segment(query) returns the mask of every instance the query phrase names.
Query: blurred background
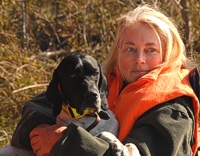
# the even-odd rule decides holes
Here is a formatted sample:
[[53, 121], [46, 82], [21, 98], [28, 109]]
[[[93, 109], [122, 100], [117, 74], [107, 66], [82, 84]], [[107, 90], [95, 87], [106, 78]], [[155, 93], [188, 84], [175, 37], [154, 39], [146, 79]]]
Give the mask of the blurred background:
[[0, 89], [0, 148], [10, 142], [13, 131], [20, 118], [21, 109], [25, 101], [46, 90], [48, 84], [54, 69], [63, 57], [68, 55], [73, 52], [86, 53], [91, 55], [101, 62], [105, 59], [108, 52], [109, 52], [115, 37], [117, 24], [116, 19], [122, 14], [133, 9], [139, 5], [149, 4], [160, 8], [176, 22], [187, 49], [187, 56], [197, 63], [198, 69], [200, 66], [200, 0], [109, 0], [0, 0]]

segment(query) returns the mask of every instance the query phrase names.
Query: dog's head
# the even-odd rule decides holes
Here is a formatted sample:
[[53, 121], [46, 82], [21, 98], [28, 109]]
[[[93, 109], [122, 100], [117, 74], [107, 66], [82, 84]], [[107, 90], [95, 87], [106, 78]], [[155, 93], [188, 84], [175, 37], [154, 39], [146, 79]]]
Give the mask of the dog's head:
[[59, 114], [62, 108], [62, 104], [65, 103], [76, 109], [79, 114], [83, 114], [85, 109], [91, 109], [99, 113], [101, 109], [106, 110], [108, 109], [107, 96], [108, 95], [107, 82], [100, 65], [97, 60], [90, 56], [85, 54], [72, 54], [72, 55], [65, 57], [54, 71], [51, 81], [47, 89], [46, 93], [46, 97], [54, 106], [53, 114], [56, 116]]

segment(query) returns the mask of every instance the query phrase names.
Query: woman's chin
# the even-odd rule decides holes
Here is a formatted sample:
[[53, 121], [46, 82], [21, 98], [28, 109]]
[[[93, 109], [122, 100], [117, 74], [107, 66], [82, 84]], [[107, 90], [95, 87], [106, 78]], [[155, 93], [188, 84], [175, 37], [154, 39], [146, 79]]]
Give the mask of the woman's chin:
[[140, 78], [148, 73], [149, 72], [142, 72], [138, 73], [135, 73], [130, 76], [127, 80], [129, 83], [132, 83], [136, 81]]

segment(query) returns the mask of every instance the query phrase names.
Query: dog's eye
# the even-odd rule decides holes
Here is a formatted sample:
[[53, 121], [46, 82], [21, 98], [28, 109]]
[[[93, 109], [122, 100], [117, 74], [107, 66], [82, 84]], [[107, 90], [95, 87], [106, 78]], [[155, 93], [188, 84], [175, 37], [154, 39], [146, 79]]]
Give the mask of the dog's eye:
[[77, 76], [75, 74], [71, 74], [70, 76], [71, 78], [75, 78]]
[[93, 76], [97, 76], [98, 74], [98, 72], [92, 74]]

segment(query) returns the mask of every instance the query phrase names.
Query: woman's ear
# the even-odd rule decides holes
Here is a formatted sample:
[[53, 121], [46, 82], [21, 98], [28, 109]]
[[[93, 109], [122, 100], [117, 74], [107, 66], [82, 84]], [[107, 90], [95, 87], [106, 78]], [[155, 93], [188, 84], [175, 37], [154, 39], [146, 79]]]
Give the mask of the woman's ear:
[[53, 113], [56, 117], [57, 116], [60, 114], [62, 108], [63, 98], [62, 100], [62, 95], [59, 89], [59, 80], [58, 69], [55, 69], [53, 73], [52, 79], [49, 84], [49, 86], [47, 88], [46, 92], [46, 96], [47, 100], [53, 104]]
[[98, 63], [100, 71], [99, 81], [98, 86], [100, 92], [101, 102], [101, 107], [103, 110], [107, 110], [108, 108], [107, 95], [108, 97], [108, 90], [107, 81], [102, 69], [101, 65]]

